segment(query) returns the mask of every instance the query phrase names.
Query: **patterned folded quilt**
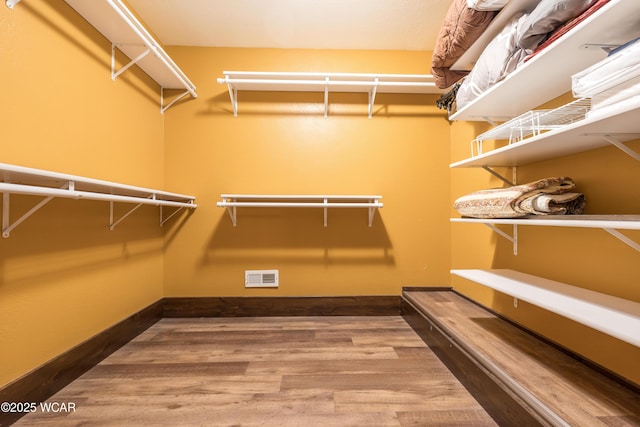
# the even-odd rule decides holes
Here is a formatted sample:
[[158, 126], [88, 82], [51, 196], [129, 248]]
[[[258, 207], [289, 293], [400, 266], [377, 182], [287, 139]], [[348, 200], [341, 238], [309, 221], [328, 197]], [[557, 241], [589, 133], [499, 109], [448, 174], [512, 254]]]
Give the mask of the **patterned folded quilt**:
[[458, 198], [454, 203], [454, 207], [462, 216], [480, 218], [508, 218], [521, 217], [529, 215], [543, 215], [580, 214], [584, 211], [585, 199], [584, 194], [572, 192], [576, 185], [570, 177], [551, 177], [529, 183], [508, 188], [481, 190]]

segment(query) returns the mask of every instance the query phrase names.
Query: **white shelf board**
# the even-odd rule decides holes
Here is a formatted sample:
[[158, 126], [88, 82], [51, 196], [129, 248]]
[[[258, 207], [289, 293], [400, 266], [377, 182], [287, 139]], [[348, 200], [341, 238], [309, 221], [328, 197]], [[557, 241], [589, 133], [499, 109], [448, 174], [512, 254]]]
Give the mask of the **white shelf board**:
[[217, 79], [218, 83], [231, 85], [234, 89], [252, 91], [293, 91], [324, 92], [327, 86], [331, 92], [369, 92], [373, 87], [377, 87], [377, 93], [399, 93], [432, 94], [445, 92], [436, 87], [433, 76], [429, 74], [368, 74], [346, 73], [264, 72], [238, 71], [222, 71], [225, 77]]
[[217, 203], [218, 207], [226, 208], [233, 225], [237, 226], [237, 208], [320, 208], [324, 209], [324, 226], [327, 227], [327, 209], [332, 208], [367, 208], [369, 213], [368, 224], [371, 228], [375, 210], [384, 206], [380, 199], [383, 197], [379, 195], [267, 195], [245, 194], [221, 194], [222, 201]]
[[[9, 237], [11, 231], [51, 200], [55, 198], [64, 198], [106, 201], [110, 202], [110, 230], [141, 205], [151, 205], [160, 207], [160, 221], [161, 225], [183, 208], [195, 209], [195, 197], [191, 196], [123, 184], [20, 166], [0, 163], [0, 190], [3, 194], [2, 213], [2, 237]], [[12, 222], [10, 216], [10, 194], [41, 196], [45, 198], [19, 218]], [[131, 203], [136, 205], [119, 219], [114, 219], [113, 202]], [[178, 209], [164, 217], [162, 210], [164, 206]]]
[[368, 117], [372, 117], [376, 93], [422, 94], [432, 94], [441, 93], [445, 91], [436, 87], [433, 76], [428, 74], [373, 74], [337, 73], [282, 72], [223, 71], [224, 77], [217, 79], [218, 83], [227, 85], [234, 115], [238, 116], [238, 91], [249, 91], [324, 92], [324, 116], [327, 117], [329, 105], [329, 92], [347, 92], [368, 93]]
[[517, 116], [523, 112], [537, 107], [561, 94], [571, 91], [571, 76], [605, 58], [606, 54], [601, 49], [585, 47], [597, 45], [620, 45], [640, 35], [640, 2], [636, 0], [612, 0], [545, 49], [511, 73], [502, 81], [493, 86], [476, 99], [450, 116], [450, 120], [483, 121], [489, 119], [495, 121], [503, 121]]
[[518, 13], [524, 11], [530, 12], [538, 4], [540, 0], [510, 0], [505, 6], [494, 18], [486, 29], [482, 34], [464, 53], [450, 68], [451, 70], [470, 71], [475, 64], [477, 60], [488, 44], [499, 34], [510, 19]]
[[640, 215], [538, 215], [534, 215], [526, 218], [498, 219], [458, 218], [451, 218], [451, 222], [468, 223], [518, 225], [567, 227], [590, 228], [611, 229], [640, 230]]
[[135, 63], [164, 89], [186, 89], [194, 98], [197, 97], [194, 85], [168, 55], [160, 45], [120, 0], [64, 0], [77, 12], [128, 57], [133, 60], [146, 50], [151, 49], [150, 53]]
[[98, 193], [110, 196], [124, 196], [138, 198], [146, 198], [153, 197], [152, 201], [160, 203], [165, 202], [189, 203], [189, 207], [197, 207], [191, 203], [195, 200], [194, 196], [180, 194], [124, 184], [67, 174], [20, 166], [0, 163], [0, 174], [1, 182], [5, 184], [22, 185], [26, 187], [59, 189], [64, 183], [73, 182], [75, 190], [90, 193]]
[[511, 270], [501, 269], [493, 270], [451, 270], [452, 274], [478, 283], [563, 316], [636, 346], [640, 347], [640, 303], [551, 280]]
[[608, 114], [602, 115], [595, 114], [582, 120], [488, 152], [460, 161], [451, 164], [450, 168], [471, 167], [510, 166], [519, 166], [607, 146], [612, 144], [604, 137], [608, 135], [622, 142], [640, 138], [640, 98], [630, 104], [626, 104], [620, 109], [612, 111]]

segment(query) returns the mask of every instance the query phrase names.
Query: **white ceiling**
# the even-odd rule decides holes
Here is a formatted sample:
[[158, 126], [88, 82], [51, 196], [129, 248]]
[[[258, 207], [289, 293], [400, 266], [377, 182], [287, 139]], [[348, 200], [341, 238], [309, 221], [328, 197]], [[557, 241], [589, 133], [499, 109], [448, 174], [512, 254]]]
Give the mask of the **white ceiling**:
[[171, 46], [259, 47], [272, 48], [349, 49], [432, 50], [441, 24], [452, 0], [128, 0], [128, 3], [163, 44]]

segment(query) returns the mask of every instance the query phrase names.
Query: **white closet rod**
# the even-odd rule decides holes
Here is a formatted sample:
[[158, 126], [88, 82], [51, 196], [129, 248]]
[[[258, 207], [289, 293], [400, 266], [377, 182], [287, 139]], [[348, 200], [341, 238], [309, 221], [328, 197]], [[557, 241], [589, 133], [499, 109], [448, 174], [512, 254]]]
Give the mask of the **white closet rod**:
[[308, 202], [228, 202], [225, 201], [217, 203], [219, 207], [263, 207], [274, 208], [278, 207], [291, 208], [323, 208], [327, 207], [334, 208], [350, 208], [383, 207], [383, 204], [379, 202], [365, 203], [342, 203], [330, 202], [324, 203], [320, 202], [316, 203]]
[[79, 191], [71, 189], [62, 189], [7, 183], [0, 183], [0, 192], [14, 194], [46, 196], [66, 198], [95, 200], [108, 201], [144, 204], [158, 206], [185, 207], [192, 208], [197, 208], [196, 204], [192, 202], [182, 202], [169, 200], [157, 199], [155, 194], [151, 194], [147, 197], [128, 196], [102, 193], [83, 191]]
[[369, 81], [363, 80], [359, 81], [341, 80], [317, 80], [295, 79], [244, 79], [228, 78], [217, 78], [218, 83], [223, 84], [247, 84], [270, 85], [304, 85], [317, 86], [320, 88], [327, 86], [338, 86], [386, 87], [435, 87], [435, 83], [431, 82], [401, 82]]
[[194, 85], [189, 80], [181, 71], [177, 66], [158, 44], [142, 25], [120, 0], [105, 0], [114, 10], [130, 27], [140, 38], [147, 47], [152, 50], [153, 54], [161, 60], [171, 72], [183, 85], [188, 92], [195, 98], [197, 98]]

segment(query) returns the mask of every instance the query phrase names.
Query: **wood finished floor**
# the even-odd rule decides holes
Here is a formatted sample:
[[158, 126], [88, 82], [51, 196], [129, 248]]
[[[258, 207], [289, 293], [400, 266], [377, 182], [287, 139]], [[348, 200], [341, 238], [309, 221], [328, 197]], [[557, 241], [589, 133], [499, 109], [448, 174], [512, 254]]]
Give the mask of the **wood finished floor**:
[[484, 359], [495, 365], [550, 408], [571, 426], [640, 426], [640, 395], [590, 368], [555, 348], [535, 338], [453, 292], [405, 292], [411, 301], [443, 324], [460, 341], [465, 343]]
[[493, 426], [494, 422], [400, 316], [378, 317], [314, 317], [163, 319], [51, 398], [48, 402], [74, 402], [77, 410], [68, 414], [35, 412], [24, 417], [15, 425], [115, 425], [296, 426]]

